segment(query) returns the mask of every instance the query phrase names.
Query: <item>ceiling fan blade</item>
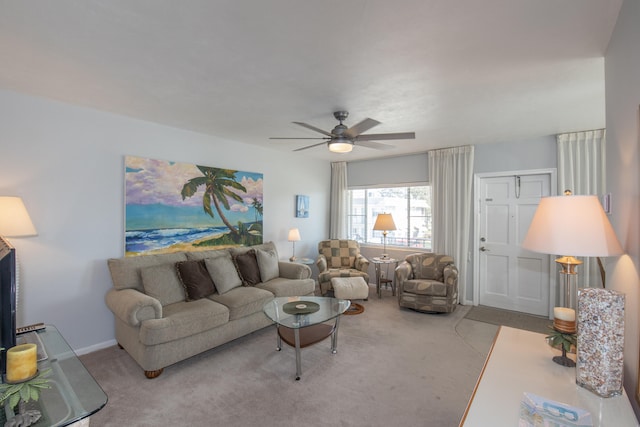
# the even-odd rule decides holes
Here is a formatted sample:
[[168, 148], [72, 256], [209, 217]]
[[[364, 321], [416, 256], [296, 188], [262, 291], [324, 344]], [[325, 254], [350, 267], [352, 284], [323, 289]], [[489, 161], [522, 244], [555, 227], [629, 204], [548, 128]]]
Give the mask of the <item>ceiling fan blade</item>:
[[326, 142], [323, 142], [319, 143], [304, 147], [293, 150], [295, 152], [304, 150], [308, 149], [321, 145], [326, 144]]
[[373, 119], [367, 118], [349, 128], [343, 132], [343, 136], [352, 139], [356, 137], [362, 133], [381, 123]]
[[293, 123], [298, 125], [309, 129], [323, 134], [330, 137], [332, 136], [332, 134], [324, 130], [318, 128], [314, 126], [301, 122], [293, 122]]
[[368, 147], [369, 148], [383, 150], [390, 150], [395, 148], [397, 147], [387, 144], [385, 144], [372, 141], [362, 140], [364, 141], [357, 141], [356, 144], [358, 146]]
[[317, 140], [321, 139], [325, 140], [329, 140], [332, 138], [322, 137], [269, 137], [270, 140]]
[[415, 132], [403, 132], [401, 133], [372, 134], [360, 135], [355, 140], [359, 142], [361, 141], [382, 140], [392, 140], [411, 139], [415, 139]]

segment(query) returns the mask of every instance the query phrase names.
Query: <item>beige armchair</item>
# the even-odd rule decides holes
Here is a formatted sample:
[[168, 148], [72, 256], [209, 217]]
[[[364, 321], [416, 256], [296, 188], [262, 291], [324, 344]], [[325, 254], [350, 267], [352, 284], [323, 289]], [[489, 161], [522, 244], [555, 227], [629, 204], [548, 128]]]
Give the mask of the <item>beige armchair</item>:
[[454, 264], [453, 258], [449, 256], [430, 253], [417, 253], [408, 256], [395, 270], [395, 276], [397, 291], [398, 303], [400, 307], [405, 307], [424, 312], [442, 312], [447, 313], [455, 311], [458, 301], [458, 271]]
[[342, 240], [334, 239], [319, 242], [318, 247], [319, 254], [316, 261], [319, 272], [318, 278], [321, 295], [325, 295], [328, 291], [332, 290], [331, 279], [335, 277], [363, 277], [366, 283], [369, 283], [369, 277], [367, 273], [369, 262], [365, 257], [360, 254], [360, 247], [357, 241], [353, 240]]

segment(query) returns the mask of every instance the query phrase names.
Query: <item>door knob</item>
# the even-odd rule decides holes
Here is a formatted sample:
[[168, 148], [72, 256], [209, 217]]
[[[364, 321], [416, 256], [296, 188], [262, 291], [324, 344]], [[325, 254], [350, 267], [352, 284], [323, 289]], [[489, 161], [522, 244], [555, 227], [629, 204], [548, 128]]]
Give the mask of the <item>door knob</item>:
[[481, 248], [480, 246], [480, 251], [486, 252], [484, 251], [490, 251], [483, 246]]

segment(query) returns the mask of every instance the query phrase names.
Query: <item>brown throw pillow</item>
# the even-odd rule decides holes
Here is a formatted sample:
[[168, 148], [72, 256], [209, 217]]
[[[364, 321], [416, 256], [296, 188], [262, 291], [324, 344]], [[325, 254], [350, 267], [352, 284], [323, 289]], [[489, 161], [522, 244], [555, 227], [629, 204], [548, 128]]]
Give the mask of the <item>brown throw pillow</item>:
[[181, 282], [184, 287], [187, 301], [194, 301], [203, 298], [212, 294], [215, 292], [215, 286], [207, 270], [203, 260], [191, 260], [176, 263], [176, 268]]
[[235, 255], [233, 259], [244, 286], [254, 286], [261, 282], [260, 270], [257, 262], [255, 250], [252, 249], [244, 253]]

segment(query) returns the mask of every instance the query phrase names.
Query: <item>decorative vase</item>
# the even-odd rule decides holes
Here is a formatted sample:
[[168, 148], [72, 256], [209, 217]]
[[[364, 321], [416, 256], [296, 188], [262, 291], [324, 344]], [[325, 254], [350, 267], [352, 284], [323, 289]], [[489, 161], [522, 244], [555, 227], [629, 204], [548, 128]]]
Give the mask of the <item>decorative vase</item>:
[[578, 296], [578, 320], [577, 345], [576, 383], [602, 397], [610, 397], [622, 394], [623, 384], [624, 315], [625, 295], [612, 290], [591, 288], [579, 289]]

